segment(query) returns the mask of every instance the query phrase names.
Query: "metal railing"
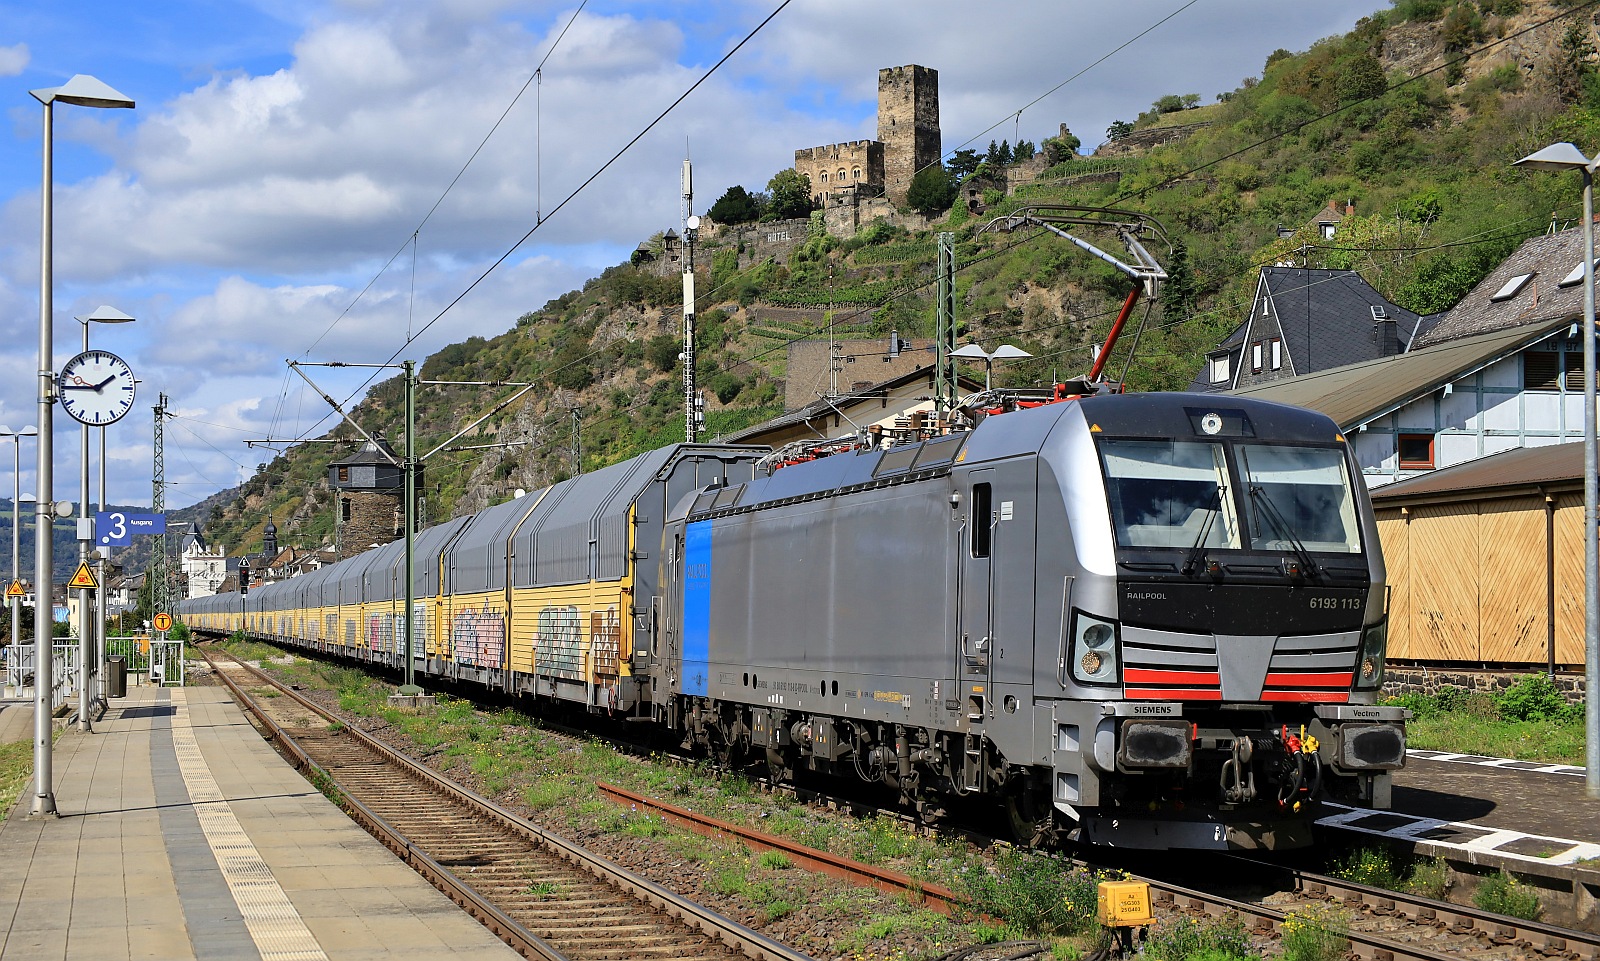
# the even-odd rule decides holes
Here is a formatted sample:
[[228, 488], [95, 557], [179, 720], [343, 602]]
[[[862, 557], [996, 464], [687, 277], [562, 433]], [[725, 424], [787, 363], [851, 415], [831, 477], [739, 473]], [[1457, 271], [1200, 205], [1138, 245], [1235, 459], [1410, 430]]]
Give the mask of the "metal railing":
[[[51, 698], [52, 714], [77, 694], [77, 670], [79, 649], [76, 641], [62, 640], [53, 643]], [[34, 648], [31, 643], [6, 647], [5, 684], [13, 697], [34, 697]]]
[[152, 638], [148, 635], [107, 637], [107, 656], [119, 655], [124, 658], [130, 683], [136, 678], [143, 678], [144, 682], [157, 686], [183, 686], [186, 678], [185, 663], [183, 657], [183, 642]]

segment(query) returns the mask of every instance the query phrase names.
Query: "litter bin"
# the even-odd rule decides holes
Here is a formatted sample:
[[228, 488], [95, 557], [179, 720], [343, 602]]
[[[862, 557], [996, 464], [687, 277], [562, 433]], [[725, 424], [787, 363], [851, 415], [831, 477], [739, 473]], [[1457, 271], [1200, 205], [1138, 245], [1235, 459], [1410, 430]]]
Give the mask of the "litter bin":
[[107, 697], [125, 697], [127, 686], [127, 670], [126, 657], [122, 655], [110, 655], [107, 660]]

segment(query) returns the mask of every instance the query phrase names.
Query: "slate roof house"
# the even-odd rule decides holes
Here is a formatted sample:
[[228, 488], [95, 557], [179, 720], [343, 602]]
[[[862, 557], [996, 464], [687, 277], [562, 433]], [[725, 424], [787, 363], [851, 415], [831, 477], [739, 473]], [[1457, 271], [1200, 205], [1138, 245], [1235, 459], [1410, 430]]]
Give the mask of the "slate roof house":
[[1429, 320], [1389, 302], [1353, 271], [1281, 267], [1262, 268], [1249, 316], [1229, 337], [1207, 354], [1207, 362], [1189, 389], [1202, 392], [1242, 389], [1335, 367], [1403, 353]]
[[1240, 394], [1297, 404], [1326, 412], [1349, 434], [1369, 488], [1511, 449], [1562, 443], [1582, 439], [1582, 362], [1579, 332], [1582, 314], [1582, 233], [1575, 229], [1530, 239], [1435, 323], [1423, 323], [1408, 352], [1239, 389]]

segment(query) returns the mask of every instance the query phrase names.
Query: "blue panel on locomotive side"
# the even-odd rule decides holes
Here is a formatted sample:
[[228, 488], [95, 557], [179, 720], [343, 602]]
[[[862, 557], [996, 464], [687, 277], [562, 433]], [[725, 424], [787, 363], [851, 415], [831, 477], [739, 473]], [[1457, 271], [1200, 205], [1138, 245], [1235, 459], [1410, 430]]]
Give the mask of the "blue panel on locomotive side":
[[684, 694], [704, 696], [708, 695], [710, 630], [712, 587], [712, 524], [709, 520], [687, 525], [685, 537], [682, 690]]

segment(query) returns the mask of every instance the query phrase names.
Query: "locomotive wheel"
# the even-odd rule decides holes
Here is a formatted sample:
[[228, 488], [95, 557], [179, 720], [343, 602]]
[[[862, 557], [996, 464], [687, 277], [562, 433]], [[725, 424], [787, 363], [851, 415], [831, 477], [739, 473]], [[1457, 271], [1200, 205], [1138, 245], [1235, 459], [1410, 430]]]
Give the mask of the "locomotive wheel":
[[783, 783], [791, 783], [793, 778], [793, 767], [787, 755], [781, 748], [765, 748], [765, 753], [769, 776], [774, 782]]
[[1034, 791], [1024, 791], [1006, 796], [1002, 802], [1008, 819], [1012, 837], [1017, 843], [1031, 847], [1043, 847], [1049, 845], [1055, 838], [1053, 807], [1047, 804], [1041, 805], [1039, 795]]

